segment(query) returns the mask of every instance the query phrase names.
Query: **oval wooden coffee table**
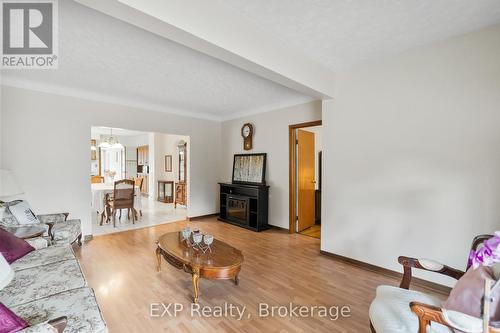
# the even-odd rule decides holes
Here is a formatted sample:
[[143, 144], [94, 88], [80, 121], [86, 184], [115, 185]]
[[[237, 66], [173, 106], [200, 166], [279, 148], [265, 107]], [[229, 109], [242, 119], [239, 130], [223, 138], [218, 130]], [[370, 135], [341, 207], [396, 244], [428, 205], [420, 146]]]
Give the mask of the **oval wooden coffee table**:
[[212, 252], [208, 251], [204, 253], [189, 246], [182, 239], [181, 232], [173, 232], [164, 234], [158, 239], [156, 252], [157, 266], [158, 273], [161, 269], [161, 255], [168, 262], [175, 267], [184, 271], [192, 275], [192, 281], [194, 292], [194, 303], [198, 303], [199, 287], [199, 278], [212, 279], [232, 279], [237, 286], [239, 281], [238, 276], [243, 260], [243, 256], [241, 251], [215, 238], [211, 246]]

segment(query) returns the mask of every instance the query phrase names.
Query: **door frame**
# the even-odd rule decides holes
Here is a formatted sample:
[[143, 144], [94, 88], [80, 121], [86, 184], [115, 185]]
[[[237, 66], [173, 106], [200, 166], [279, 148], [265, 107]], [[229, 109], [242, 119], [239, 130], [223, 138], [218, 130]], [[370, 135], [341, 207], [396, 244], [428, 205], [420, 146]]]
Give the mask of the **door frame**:
[[297, 215], [297, 210], [296, 203], [297, 197], [295, 189], [297, 183], [296, 170], [297, 156], [295, 147], [297, 138], [296, 131], [298, 129], [310, 127], [318, 126], [322, 125], [322, 120], [313, 121], [296, 124], [289, 125], [289, 233], [292, 234], [296, 232], [295, 227], [295, 223]]

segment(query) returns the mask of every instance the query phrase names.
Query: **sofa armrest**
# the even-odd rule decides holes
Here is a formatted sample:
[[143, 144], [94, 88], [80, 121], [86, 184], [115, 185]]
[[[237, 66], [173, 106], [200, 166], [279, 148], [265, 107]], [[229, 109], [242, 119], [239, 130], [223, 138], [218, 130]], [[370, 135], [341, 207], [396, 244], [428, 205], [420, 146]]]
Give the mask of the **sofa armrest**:
[[404, 270], [403, 277], [402, 282], [401, 280], [400, 288], [409, 289], [411, 281], [412, 275], [412, 268], [420, 269], [437, 273], [451, 277], [458, 280], [466, 273], [459, 270], [445, 265], [433, 260], [427, 259], [419, 259], [402, 256], [398, 257], [398, 262], [402, 265]]
[[26, 239], [24, 240], [37, 250], [48, 247], [48, 241], [45, 239], [41, 237], [37, 237], [35, 238]]
[[28, 327], [20, 331], [17, 332], [19, 333], [62, 333], [64, 330], [67, 324], [67, 318], [65, 317], [60, 317], [50, 321], [41, 323], [31, 326]]
[[69, 215], [70, 214], [66, 212], [64, 213], [44, 214], [37, 215], [37, 219], [42, 223], [48, 224], [49, 223], [56, 223], [66, 221]]
[[54, 241], [54, 236], [52, 230], [53, 227], [55, 223], [58, 223], [66, 221], [69, 215], [69, 213], [65, 212], [65, 213], [43, 214], [37, 215], [37, 219], [42, 223], [48, 225], [48, 233], [52, 241], [53, 239]]

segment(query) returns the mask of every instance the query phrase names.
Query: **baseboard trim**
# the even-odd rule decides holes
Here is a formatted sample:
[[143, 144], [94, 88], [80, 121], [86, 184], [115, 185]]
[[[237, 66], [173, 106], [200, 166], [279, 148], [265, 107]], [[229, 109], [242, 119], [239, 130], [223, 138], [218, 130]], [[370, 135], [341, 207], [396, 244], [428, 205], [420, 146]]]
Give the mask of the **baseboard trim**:
[[273, 225], [269, 225], [270, 229], [277, 229], [277, 230], [289, 232], [289, 229]]
[[211, 213], [213, 214], [199, 215], [201, 216], [187, 217], [188, 222], [189, 221], [194, 221], [204, 219], [206, 218], [217, 217], [219, 216], [219, 213]]
[[[358, 267], [378, 274], [394, 278], [401, 280], [404, 274], [389, 269], [378, 266], [354, 259], [326, 251], [320, 250], [321, 254], [326, 256]], [[451, 288], [447, 286], [425, 280], [420, 278], [412, 277], [412, 285], [428, 289], [435, 292], [445, 295], [449, 295]]]

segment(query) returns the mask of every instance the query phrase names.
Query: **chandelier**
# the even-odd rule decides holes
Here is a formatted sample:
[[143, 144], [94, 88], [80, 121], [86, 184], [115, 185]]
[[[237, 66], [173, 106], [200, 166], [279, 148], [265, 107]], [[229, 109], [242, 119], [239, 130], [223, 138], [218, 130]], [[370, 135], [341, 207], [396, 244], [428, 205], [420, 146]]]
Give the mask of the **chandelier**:
[[110, 136], [104, 139], [99, 145], [100, 148], [106, 148], [123, 149], [124, 147], [114, 136], [113, 138], [112, 128], [110, 128]]

